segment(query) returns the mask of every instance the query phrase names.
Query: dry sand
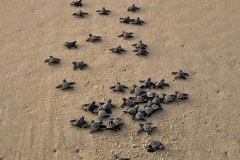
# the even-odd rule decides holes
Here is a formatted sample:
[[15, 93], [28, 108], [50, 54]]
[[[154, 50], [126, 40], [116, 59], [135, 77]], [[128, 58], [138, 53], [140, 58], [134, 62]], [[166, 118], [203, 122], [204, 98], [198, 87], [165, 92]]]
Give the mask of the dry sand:
[[[240, 0], [110, 0], [85, 0], [83, 10], [90, 14], [87, 18], [79, 20], [71, 15], [79, 9], [70, 6], [71, 0], [50, 1], [46, 0], [10, 0], [0, 0], [0, 53], [1, 57], [0, 66], [1, 83], [0, 104], [0, 153], [1, 159], [8, 160], [73, 160], [77, 159], [90, 160], [108, 160], [115, 154], [137, 160], [157, 160], [161, 159], [178, 160], [203, 160], [207, 159], [216, 160], [240, 160], [240, 131], [239, 122], [240, 118], [239, 99], [240, 58], [239, 54], [240, 20]], [[170, 83], [171, 87], [163, 92], [171, 93], [177, 90], [189, 93], [191, 99], [182, 103], [176, 103], [165, 106], [163, 112], [154, 115], [149, 119], [158, 126], [158, 130], [150, 137], [145, 134], [135, 136], [138, 123], [132, 122], [129, 116], [124, 116], [119, 108], [114, 110], [114, 114], [119, 114], [123, 117], [126, 124], [123, 130], [118, 133], [105, 132], [96, 134], [89, 134], [87, 130], [82, 130], [74, 128], [69, 124], [69, 120], [84, 114], [88, 120], [96, 117], [81, 110], [79, 106], [92, 100], [101, 101], [111, 98], [115, 104], [120, 104], [122, 97], [129, 96], [125, 94], [113, 94], [108, 87], [118, 81], [130, 85], [151, 76], [154, 81], [164, 78]], [[151, 53], [147, 58], [134, 56], [130, 45], [142, 39], [149, 47], [148, 51]], [[165, 151], [150, 154], [144, 149], [144, 145], [151, 139], [158, 139], [167, 146]], [[53, 88], [65, 78], [77, 82], [74, 92], [61, 92]], [[128, 15], [134, 18], [138, 16], [147, 22], [144, 26], [136, 26], [120, 24], [118, 19]], [[169, 73], [180, 68], [191, 74], [187, 81], [173, 81], [173, 76]], [[89, 68], [83, 71], [73, 71], [71, 61], [82, 60], [89, 64]], [[43, 62], [50, 54], [63, 60], [60, 66], [49, 66]], [[103, 36], [103, 42], [96, 44], [85, 43], [89, 33]], [[120, 44], [129, 52], [120, 56], [111, 53], [107, 50]], [[136, 37], [132, 40], [124, 40], [116, 36], [124, 30], [134, 32]], [[77, 40], [81, 47], [76, 50], [69, 50], [64, 47], [63, 42]], [[95, 11], [103, 6], [113, 11], [107, 17], [97, 15]], [[127, 13], [126, 8], [133, 3], [141, 7], [141, 11], [137, 13]], [[79, 148], [79, 154], [75, 150]]]

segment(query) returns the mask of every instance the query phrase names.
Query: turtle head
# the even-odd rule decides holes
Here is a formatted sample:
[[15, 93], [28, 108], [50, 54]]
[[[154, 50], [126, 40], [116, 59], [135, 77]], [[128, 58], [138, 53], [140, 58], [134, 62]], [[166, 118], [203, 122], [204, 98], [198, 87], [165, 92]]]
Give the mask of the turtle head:
[[113, 101], [110, 99], [106, 102], [111, 103]]
[[149, 81], [151, 81], [151, 78], [146, 79]]
[[53, 56], [49, 56], [49, 58], [53, 58]]
[[167, 94], [163, 93], [162, 96], [165, 97], [166, 95]]
[[92, 34], [89, 34], [89, 37], [92, 37]]
[[122, 83], [118, 82], [116, 83], [119, 85]]
[[76, 65], [77, 62], [72, 62], [72, 64]]
[[139, 16], [138, 18], [137, 16], [137, 20], [140, 20]]
[[66, 79], [63, 79], [63, 82], [67, 82]]
[[102, 7], [103, 10], [105, 10], [105, 7]]
[[135, 7], [135, 4], [131, 5], [134, 7]]
[[119, 45], [118, 48], [121, 48], [121, 45]]
[[124, 101], [128, 100], [126, 98], [122, 98], [123, 102]]
[[93, 101], [92, 104], [95, 104], [97, 102]]
[[176, 91], [175, 90], [175, 94], [178, 94], [180, 92]]
[[83, 120], [84, 118], [84, 116], [82, 116], [79, 118]]
[[179, 71], [181, 74], [182, 70], [182, 69], [180, 69]]
[[140, 40], [139, 43], [142, 43], [142, 40]]

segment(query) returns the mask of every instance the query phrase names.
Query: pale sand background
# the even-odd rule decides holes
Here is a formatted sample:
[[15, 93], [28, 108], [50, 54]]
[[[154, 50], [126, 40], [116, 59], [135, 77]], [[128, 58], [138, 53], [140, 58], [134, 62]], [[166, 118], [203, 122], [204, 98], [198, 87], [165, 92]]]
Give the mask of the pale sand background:
[[[234, 0], [110, 0], [86, 0], [82, 9], [90, 14], [87, 18], [79, 20], [71, 15], [79, 9], [69, 6], [71, 0], [52, 1], [48, 0], [0, 0], [0, 51], [1, 55], [0, 68], [1, 93], [0, 98], [0, 155], [7, 160], [73, 160], [82, 158], [84, 160], [103, 160], [110, 159], [115, 153], [136, 160], [157, 160], [161, 159], [180, 160], [202, 160], [206, 159], [219, 160], [240, 160], [240, 119], [239, 98], [240, 58], [239, 54], [240, 22], [240, 0]], [[143, 147], [151, 138], [144, 133], [134, 138], [138, 123], [133, 123], [129, 116], [122, 116], [126, 124], [123, 130], [118, 133], [105, 132], [96, 134], [89, 134], [87, 130], [72, 128], [68, 121], [83, 114], [89, 119], [95, 118], [91, 114], [85, 113], [80, 109], [80, 105], [92, 100], [101, 101], [110, 98], [117, 104], [121, 104], [121, 98], [128, 95], [120, 94], [114, 94], [107, 88], [118, 81], [130, 85], [149, 77], [156, 81], [163, 77], [170, 83], [171, 87], [163, 92], [170, 93], [176, 90], [183, 91], [190, 94], [190, 99], [182, 103], [175, 103], [164, 107], [164, 111], [149, 118], [158, 126], [158, 131], [152, 135], [152, 139], [158, 139], [166, 145], [166, 151], [148, 154]], [[141, 39], [149, 46], [150, 55], [146, 58], [133, 55], [131, 45]], [[77, 82], [75, 92], [61, 92], [53, 88], [65, 78]], [[145, 26], [136, 26], [120, 24], [118, 19], [128, 15], [134, 18], [138, 16], [147, 22]], [[172, 81], [173, 76], [169, 73], [180, 68], [192, 74], [187, 81]], [[91, 66], [83, 71], [73, 71], [71, 62], [77, 60], [83, 60]], [[60, 66], [49, 66], [43, 62], [50, 54], [63, 60]], [[120, 44], [129, 51], [121, 56], [111, 54], [108, 49]], [[85, 43], [89, 33], [103, 36], [103, 42], [96, 44]], [[135, 32], [135, 39], [127, 41], [116, 36], [124, 30]], [[69, 50], [64, 47], [63, 42], [77, 40], [81, 47], [77, 50]], [[103, 6], [113, 11], [108, 17], [96, 15], [95, 10]], [[133, 2], [143, 9], [137, 13], [127, 13], [126, 8]], [[116, 109], [114, 114], [122, 113], [120, 109]], [[80, 149], [79, 154], [74, 151]]]

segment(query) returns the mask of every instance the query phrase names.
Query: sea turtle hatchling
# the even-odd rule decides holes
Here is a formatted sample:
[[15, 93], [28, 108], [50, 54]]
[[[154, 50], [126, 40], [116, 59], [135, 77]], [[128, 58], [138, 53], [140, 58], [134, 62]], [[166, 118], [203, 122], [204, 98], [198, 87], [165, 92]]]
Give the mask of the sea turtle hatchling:
[[108, 130], [112, 130], [116, 131], [121, 130], [121, 126], [123, 126], [123, 122], [121, 118], [115, 117], [117, 118], [110, 118], [108, 124], [107, 128], [105, 129]]
[[97, 36], [95, 35], [89, 34], [89, 38], [85, 41], [90, 42], [94, 42], [101, 41], [102, 36], [101, 38], [101, 36]]
[[124, 111], [122, 112], [126, 113], [130, 114], [133, 118], [137, 113], [139, 108], [139, 105], [135, 105], [134, 107], [131, 107]]
[[72, 125], [80, 128], [84, 128], [89, 127], [89, 124], [84, 120], [84, 116], [82, 116], [78, 119], [70, 120], [70, 121]]
[[147, 50], [143, 48], [139, 48], [135, 50], [133, 50], [133, 52], [137, 52], [136, 55], [139, 56], [146, 56], [150, 53], [146, 51]]
[[171, 73], [175, 75], [175, 77], [173, 78], [178, 79], [187, 79], [187, 76], [189, 76], [189, 74], [185, 72], [184, 72], [181, 70], [177, 71], [179, 72], [173, 72]]
[[95, 101], [92, 102], [88, 104], [83, 104], [82, 106], [83, 110], [88, 111], [89, 111], [94, 114], [96, 113], [95, 110], [100, 106], [97, 106]]
[[131, 107], [135, 105], [136, 103], [134, 99], [130, 97], [128, 98], [122, 98], [123, 102], [120, 106], [122, 108], [125, 106]]
[[120, 22], [123, 23], [129, 24], [131, 22], [135, 20], [133, 19], [132, 19], [128, 16], [124, 18], [120, 18]]
[[48, 63], [49, 65], [56, 64], [60, 63], [61, 59], [53, 57], [54, 56], [49, 56], [49, 59], [46, 59], [44, 62]]
[[139, 126], [140, 127], [138, 131], [137, 132], [138, 134], [142, 132], [147, 132], [147, 134], [151, 135], [149, 134], [153, 133], [151, 132], [157, 128], [156, 126], [152, 126], [152, 123], [150, 122], [146, 122], [144, 123], [140, 123]]
[[139, 95], [135, 97], [130, 97], [134, 99], [136, 104], [148, 103], [147, 102], [148, 100], [143, 97], [144, 96]]
[[108, 10], [106, 10], [105, 7], [101, 7], [103, 8], [100, 10], [95, 11], [98, 12], [99, 15], [110, 15], [108, 14], [112, 11]]
[[169, 103], [174, 101], [175, 95], [162, 94], [163, 98], [163, 102], [165, 103]]
[[144, 108], [144, 116], [149, 117], [150, 117], [153, 112], [154, 112], [153, 108], [150, 107], [152, 106], [145, 105]]
[[131, 160], [128, 158], [122, 158], [117, 155], [115, 155], [112, 160]]
[[143, 80], [138, 81], [142, 83], [140, 87], [143, 88], [155, 88], [155, 84], [151, 81], [151, 78], [147, 78], [149, 79]]
[[73, 70], [79, 69], [80, 70], [81, 70], [87, 67], [88, 65], [82, 61], [78, 61], [80, 62], [72, 62], [73, 66]]
[[90, 129], [90, 133], [94, 133], [99, 131], [103, 131], [106, 127], [106, 125], [104, 125], [102, 121], [96, 122], [93, 120], [92, 119]]
[[138, 17], [136, 19], [135, 18], [133, 22], [132, 20], [132, 24], [137, 25], [143, 25], [141, 24], [146, 23]]
[[126, 39], [133, 38], [133, 34], [135, 33], [130, 32], [122, 31], [122, 34], [118, 35], [118, 37], [124, 37], [124, 39]]
[[146, 91], [144, 90], [140, 87], [139, 87], [135, 84], [133, 84], [132, 88], [130, 90], [131, 95], [133, 93], [137, 94], [136, 95], [136, 96], [141, 95], [141, 96], [145, 96], [146, 95]]
[[89, 14], [85, 12], [81, 11], [83, 10], [78, 10], [80, 11], [72, 14], [72, 15], [80, 18], [84, 18], [86, 14], [87, 15]]
[[152, 100], [156, 97], [156, 93], [152, 91], [149, 89], [147, 91], [147, 96], [148, 100]]
[[82, 7], [83, 6], [82, 1], [83, 0], [77, 0], [79, 1], [74, 1], [70, 4], [77, 7]]
[[99, 108], [97, 115], [98, 115], [98, 119], [99, 117], [100, 119], [109, 117], [112, 116], [105, 111], [105, 110], [101, 108], [100, 110]]
[[151, 141], [149, 145], [147, 147], [147, 152], [154, 152], [158, 150], [164, 150], [165, 147], [164, 146], [161, 142], [157, 141]]
[[101, 102], [98, 104], [103, 105], [98, 108], [103, 109], [106, 111], [106, 113], [110, 114], [113, 112], [111, 110], [114, 108], [116, 108], [116, 106], [112, 104], [112, 100], [110, 99], [108, 100], [106, 101], [108, 102]]
[[146, 117], [144, 115], [144, 111], [142, 111], [138, 110], [138, 111], [134, 117], [133, 116], [133, 120], [138, 120], [145, 121], [146, 119]]
[[124, 92], [125, 90], [123, 89], [128, 89], [128, 87], [124, 85], [123, 85], [119, 82], [118, 81], [116, 85], [110, 87], [110, 89], [114, 90], [112, 91]]
[[156, 88], [164, 89], [165, 85], [167, 87], [169, 87], [169, 84], [164, 82], [166, 81], [163, 79], [160, 80], [160, 81], [155, 84], [155, 88]]
[[77, 49], [78, 48], [76, 44], [77, 41], [74, 41], [70, 42], [65, 42], [65, 44], [64, 44], [68, 49], [75, 48]]
[[175, 99], [181, 100], [184, 99], [188, 99], [188, 94], [176, 91], [175, 92]]
[[138, 6], [137, 8], [135, 4], [134, 4], [130, 6], [129, 6], [127, 10], [128, 11], [133, 12], [137, 12], [135, 11], [140, 10], [140, 8]]
[[75, 88], [71, 85], [75, 84], [75, 82], [67, 82], [66, 79], [64, 79], [62, 84], [60, 84], [57, 86], [56, 87], [56, 88], [60, 88], [62, 90], [66, 90]]
[[110, 49], [113, 53], [122, 54], [120, 53], [125, 52], [127, 51], [120, 46], [118, 46], [115, 48]]
[[142, 40], [139, 41], [139, 42], [132, 45], [133, 46], [138, 49], [139, 48], [143, 48], [143, 49], [147, 48], [147, 45], [142, 42]]

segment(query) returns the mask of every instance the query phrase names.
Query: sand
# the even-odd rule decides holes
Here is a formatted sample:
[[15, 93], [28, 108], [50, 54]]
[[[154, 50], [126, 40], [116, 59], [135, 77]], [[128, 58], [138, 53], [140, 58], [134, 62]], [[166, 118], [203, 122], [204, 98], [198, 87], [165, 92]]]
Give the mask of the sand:
[[[0, 53], [1, 57], [0, 66], [0, 91], [0, 158], [6, 160], [73, 160], [77, 159], [90, 160], [109, 160], [116, 154], [136, 160], [157, 160], [161, 159], [174, 160], [202, 160], [206, 159], [217, 160], [240, 160], [240, 129], [239, 125], [240, 115], [239, 95], [240, 61], [239, 49], [240, 27], [240, 0], [234, 0], [134, 0], [111, 0], [85, 0], [82, 10], [89, 13], [88, 17], [80, 20], [72, 16], [79, 9], [70, 6], [71, 0], [59, 1], [42, 0], [38, 1], [32, 0], [0, 0]], [[114, 114], [123, 118], [126, 124], [122, 131], [117, 133], [108, 132], [89, 134], [87, 130], [73, 128], [68, 121], [83, 115], [89, 120], [97, 118], [79, 109], [82, 104], [93, 100], [102, 101], [111, 98], [116, 105], [121, 104], [121, 98], [129, 96], [129, 94], [115, 94], [110, 91], [108, 87], [119, 81], [129, 86], [151, 76], [154, 81], [164, 78], [170, 83], [170, 88], [157, 93], [171, 93], [177, 90], [191, 94], [188, 101], [164, 105], [164, 111], [154, 115], [149, 119], [159, 128], [150, 136], [143, 134], [136, 136], [138, 123], [133, 121], [119, 109], [114, 110]], [[147, 58], [135, 56], [130, 45], [142, 39], [149, 47], [150, 54]], [[144, 147], [150, 140], [160, 140], [166, 147], [165, 151], [148, 154]], [[144, 26], [133, 26], [119, 23], [119, 18], [128, 15], [134, 18], [139, 17], [147, 22]], [[71, 92], [62, 92], [53, 88], [63, 80], [61, 79], [76, 81], [75, 90]], [[173, 77], [170, 73], [181, 68], [189, 73], [190, 77], [185, 81], [173, 81]], [[89, 64], [89, 68], [83, 71], [73, 71], [71, 61], [82, 60]], [[49, 66], [43, 62], [50, 54], [62, 59], [62, 63], [58, 66]], [[103, 41], [97, 44], [85, 43], [89, 33], [103, 36]], [[80, 48], [76, 50], [68, 50], [63, 45], [64, 41], [77, 40]], [[119, 56], [111, 53], [108, 49], [120, 45], [128, 51], [124, 54]], [[135, 37], [131, 40], [125, 40], [117, 37], [123, 30], [134, 32]], [[96, 15], [95, 11], [103, 6], [112, 11], [110, 15], [105, 17]], [[126, 8], [133, 3], [142, 8], [139, 13], [127, 13]]]

